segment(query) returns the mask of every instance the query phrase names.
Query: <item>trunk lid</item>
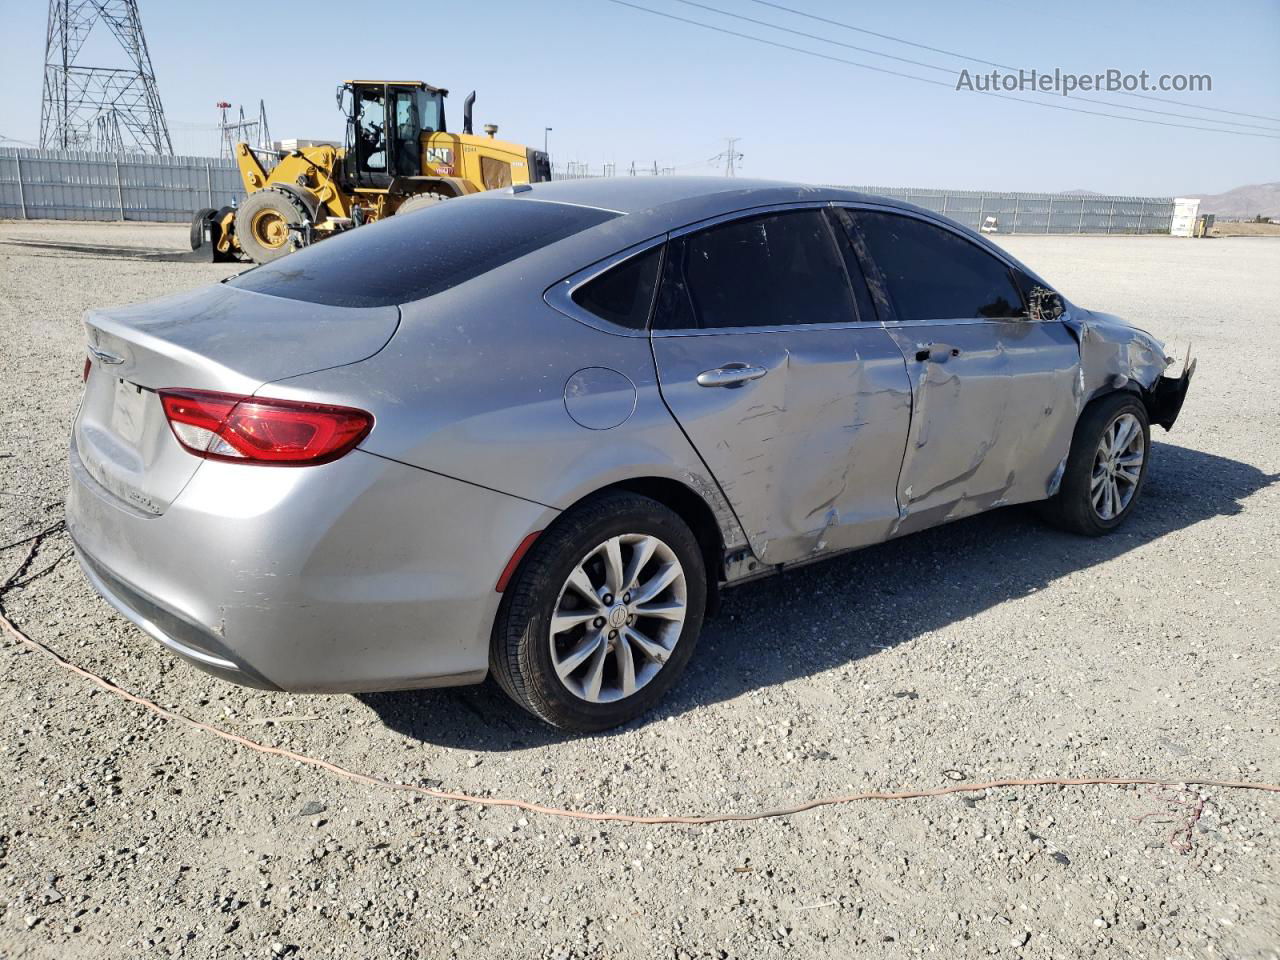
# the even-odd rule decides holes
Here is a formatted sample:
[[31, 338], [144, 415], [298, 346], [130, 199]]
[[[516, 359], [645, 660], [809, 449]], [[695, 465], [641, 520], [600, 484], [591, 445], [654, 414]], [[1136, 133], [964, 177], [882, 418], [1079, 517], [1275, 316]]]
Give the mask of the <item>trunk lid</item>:
[[134, 509], [148, 515], [161, 515], [204, 461], [182, 449], [173, 436], [156, 391], [165, 388], [190, 388], [251, 395], [268, 382], [365, 360], [385, 347], [399, 323], [397, 307], [351, 309], [276, 298], [220, 284], [137, 305], [89, 312], [84, 319], [91, 367], [73, 432], [73, 468], [79, 466], [103, 488]]

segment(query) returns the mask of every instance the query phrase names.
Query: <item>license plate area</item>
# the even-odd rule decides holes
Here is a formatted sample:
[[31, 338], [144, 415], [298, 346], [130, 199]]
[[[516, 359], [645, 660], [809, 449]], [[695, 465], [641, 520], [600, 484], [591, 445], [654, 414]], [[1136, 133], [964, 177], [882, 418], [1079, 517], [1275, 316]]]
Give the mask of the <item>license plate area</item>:
[[146, 405], [146, 397], [142, 389], [127, 381], [118, 379], [115, 384], [111, 416], [111, 428], [123, 441], [136, 448], [142, 438]]

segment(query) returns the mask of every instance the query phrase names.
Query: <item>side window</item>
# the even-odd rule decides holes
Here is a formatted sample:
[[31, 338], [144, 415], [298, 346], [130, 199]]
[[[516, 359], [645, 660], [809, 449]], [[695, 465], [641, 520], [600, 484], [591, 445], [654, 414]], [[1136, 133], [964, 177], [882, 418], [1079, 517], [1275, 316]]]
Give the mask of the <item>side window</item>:
[[733, 221], [673, 240], [668, 245], [662, 290], [654, 326], [661, 329], [720, 328], [850, 322], [857, 317], [844, 263], [821, 209], [776, 212]]
[[907, 321], [978, 318], [1020, 318], [1026, 315], [1025, 305], [1007, 266], [975, 244], [954, 233], [912, 217], [860, 210], [856, 215], [871, 254], [884, 277], [898, 318]]
[[626, 260], [577, 288], [571, 296], [576, 304], [594, 315], [619, 326], [640, 330], [645, 329], [652, 306], [662, 248], [661, 244]]

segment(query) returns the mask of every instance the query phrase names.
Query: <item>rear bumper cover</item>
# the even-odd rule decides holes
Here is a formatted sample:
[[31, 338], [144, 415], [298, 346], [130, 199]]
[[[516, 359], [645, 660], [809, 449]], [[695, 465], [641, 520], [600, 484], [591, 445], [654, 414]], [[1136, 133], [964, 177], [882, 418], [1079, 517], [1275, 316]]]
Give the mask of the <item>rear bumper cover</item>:
[[136, 588], [123, 582], [90, 556], [73, 538], [76, 555], [85, 576], [99, 594], [124, 616], [171, 651], [199, 668], [220, 678], [243, 685], [270, 690], [280, 690], [278, 686], [260, 675], [249, 665], [240, 661], [219, 637], [160, 603]]
[[300, 692], [354, 692], [481, 682], [487, 672], [490, 633], [500, 597], [493, 588], [516, 543], [548, 522], [548, 508], [359, 451], [327, 465], [294, 469], [255, 467], [206, 461], [162, 515], [145, 515], [114, 496], [88, 474], [73, 445], [70, 454], [71, 481], [65, 514], [86, 577], [105, 599], [167, 648], [205, 671], [244, 685]]

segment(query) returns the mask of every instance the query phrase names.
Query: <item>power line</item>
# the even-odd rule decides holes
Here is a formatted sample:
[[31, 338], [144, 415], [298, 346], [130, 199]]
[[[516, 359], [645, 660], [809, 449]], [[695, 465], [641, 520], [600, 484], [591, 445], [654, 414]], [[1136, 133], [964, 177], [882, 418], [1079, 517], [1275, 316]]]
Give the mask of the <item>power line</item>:
[[[767, 0], [750, 0], [758, 4], [819, 22], [917, 48], [989, 66], [1015, 71], [1021, 68], [927, 45], [892, 35], [881, 33], [851, 24], [823, 17]], [[1280, 118], [1237, 111], [1128, 91], [1119, 91], [1122, 95], [1187, 107], [1204, 111], [1221, 113], [1276, 122], [1280, 122]]]
[[952, 74], [956, 72], [953, 68], [940, 66], [917, 60], [898, 56], [801, 31], [738, 14], [692, 0], [676, 0], [676, 2], [754, 24], [778, 30], [798, 36], [819, 41], [896, 61]]
[[[954, 91], [954, 86], [946, 82], [856, 61], [790, 45], [656, 10], [623, 0], [608, 0], [613, 3], [657, 16], [782, 49], [875, 72], [909, 79]], [[1023, 97], [991, 91], [980, 91], [982, 95], [1064, 111], [1145, 124], [1223, 134], [1277, 140], [1280, 135], [1213, 128], [1121, 115], [1028, 99]], [[1203, 122], [1215, 122], [1207, 119]]]
[[[775, 24], [749, 17], [692, 0], [675, 0], [680, 3], [735, 19], [798, 36], [942, 72], [957, 78], [959, 73], [954, 68], [901, 57]], [[1216, 119], [1118, 103], [1077, 94], [1071, 94], [1072, 99], [1081, 102], [1191, 120], [1199, 122], [1209, 122], [1279, 133], [1280, 129], [1237, 121]]]

